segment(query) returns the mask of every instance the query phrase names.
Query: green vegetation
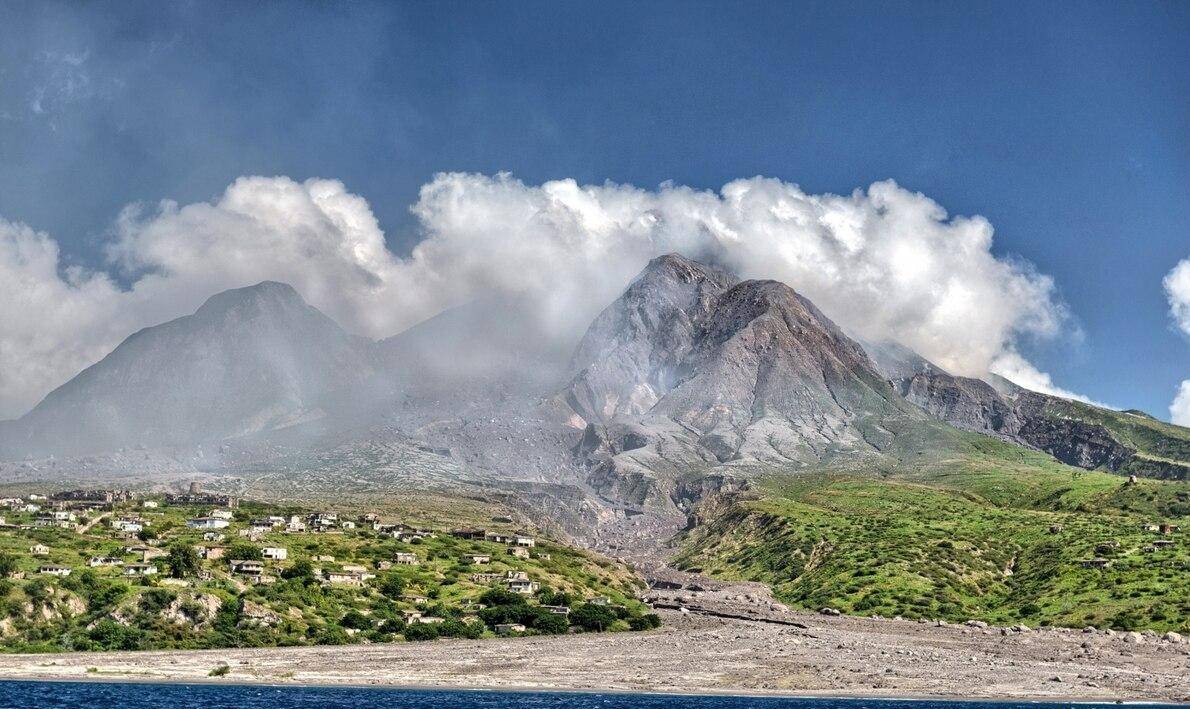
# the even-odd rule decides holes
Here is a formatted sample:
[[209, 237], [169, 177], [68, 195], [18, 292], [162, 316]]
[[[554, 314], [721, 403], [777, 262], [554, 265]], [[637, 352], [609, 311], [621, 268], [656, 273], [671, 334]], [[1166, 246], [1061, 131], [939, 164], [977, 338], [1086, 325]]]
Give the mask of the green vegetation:
[[[656, 620], [635, 597], [641, 582], [623, 567], [601, 557], [538, 537], [530, 549], [490, 539], [453, 536], [448, 529], [389, 525], [379, 531], [353, 514], [339, 513], [339, 520], [325, 531], [285, 530], [290, 519], [305, 523], [312, 511], [291, 506], [244, 502], [225, 529], [190, 529], [185, 521], [211, 513], [211, 507], [177, 506], [142, 507], [139, 502], [118, 503], [113, 511], [80, 513], [76, 528], [32, 525], [35, 513], [5, 510], [7, 525], [0, 530], [0, 650], [20, 652], [78, 650], [241, 647], [429, 640], [441, 637], [480, 638], [497, 634], [497, 625], [516, 625], [502, 633], [553, 634], [578, 631], [611, 631], [654, 628]], [[114, 521], [139, 517], [145, 524], [140, 532], [118, 530]], [[253, 533], [251, 521], [272, 518], [277, 525]], [[233, 569], [229, 561], [259, 560], [259, 568]], [[506, 522], [489, 528], [507, 534], [513, 531]], [[70, 569], [64, 577], [45, 573], [54, 568]]]
[[[1190, 511], [1190, 483], [1148, 480], [1129, 483], [1126, 477], [1066, 467], [1043, 455], [973, 435], [964, 455], [937, 455], [915, 466], [893, 467], [866, 474], [849, 471], [770, 476], [759, 482], [757, 499], [740, 500], [711, 522], [686, 534], [678, 564], [721, 577], [762, 581], [772, 585], [777, 596], [795, 606], [812, 609], [830, 606], [854, 614], [1055, 625], [1187, 630], [1190, 620], [1190, 550], [1181, 531], [1164, 536], [1145, 525], [1181, 522]], [[1082, 562], [1098, 558], [1106, 561], [1104, 568], [1083, 566]]]

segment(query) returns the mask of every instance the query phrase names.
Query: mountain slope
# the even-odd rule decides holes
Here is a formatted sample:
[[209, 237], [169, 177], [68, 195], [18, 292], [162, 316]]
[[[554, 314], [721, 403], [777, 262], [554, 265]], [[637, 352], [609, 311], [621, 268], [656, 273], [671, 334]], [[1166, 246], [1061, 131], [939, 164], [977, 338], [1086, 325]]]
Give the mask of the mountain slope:
[[54, 391], [25, 416], [9, 425], [4, 447], [24, 454], [77, 453], [137, 445], [156, 447], [192, 444], [261, 432], [319, 418], [340, 407], [376, 370], [370, 342], [347, 334], [327, 316], [305, 303], [289, 285], [266, 281], [250, 287], [227, 291], [211, 297], [193, 314], [132, 334], [106, 357]]
[[903, 347], [889, 343], [864, 343], [879, 368], [905, 398], [933, 416], [957, 428], [989, 435], [1047, 452], [1064, 463], [1088, 469], [1100, 468], [1123, 474], [1178, 480], [1190, 478], [1190, 429], [1161, 422], [1138, 411], [1121, 412], [1024, 389], [996, 376], [991, 383], [972, 378], [954, 376]]

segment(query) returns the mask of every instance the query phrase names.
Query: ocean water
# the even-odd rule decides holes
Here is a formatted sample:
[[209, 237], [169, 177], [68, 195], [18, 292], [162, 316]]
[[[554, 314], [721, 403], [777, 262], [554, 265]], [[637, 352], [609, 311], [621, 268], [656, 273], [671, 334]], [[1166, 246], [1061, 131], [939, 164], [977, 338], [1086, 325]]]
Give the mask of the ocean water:
[[[1053, 703], [915, 701], [911, 703], [896, 700], [763, 698], [734, 696], [694, 696], [582, 693], [455, 691], [353, 688], [246, 686], [241, 685], [61, 682], [20, 682], [0, 681], [0, 708], [41, 709], [67, 707], [74, 709], [158, 708], [234, 709], [276, 708], [363, 709], [378, 707], [405, 709], [833, 709], [1034, 709], [1074, 705]], [[1116, 707], [1112, 704], [1078, 704], [1079, 708]]]

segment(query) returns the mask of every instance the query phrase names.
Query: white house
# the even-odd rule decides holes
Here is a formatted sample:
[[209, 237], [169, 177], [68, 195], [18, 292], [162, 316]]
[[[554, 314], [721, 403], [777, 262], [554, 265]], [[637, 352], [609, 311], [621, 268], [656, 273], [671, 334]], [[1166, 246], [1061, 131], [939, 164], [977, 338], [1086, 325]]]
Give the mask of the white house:
[[211, 516], [191, 519], [187, 521], [187, 526], [194, 529], [219, 529], [228, 527], [229, 523], [227, 519]]
[[261, 552], [263, 557], [270, 560], [277, 561], [286, 560], [288, 555], [286, 548], [276, 547], [264, 547]]
[[156, 575], [158, 572], [158, 567], [153, 564], [136, 563], [126, 565], [124, 571], [124, 575], [131, 577], [139, 576], [144, 577]]
[[72, 570], [68, 567], [60, 566], [46, 565], [39, 568], [39, 574], [51, 575], [61, 577], [69, 576]]

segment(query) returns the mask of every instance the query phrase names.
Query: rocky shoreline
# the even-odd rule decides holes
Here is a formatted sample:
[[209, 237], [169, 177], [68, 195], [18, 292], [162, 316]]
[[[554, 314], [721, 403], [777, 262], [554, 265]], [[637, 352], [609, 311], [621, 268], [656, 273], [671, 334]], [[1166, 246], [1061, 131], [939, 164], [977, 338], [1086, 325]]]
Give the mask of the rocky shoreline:
[[[769, 600], [752, 584], [693, 591], [689, 588], [655, 590], [651, 596], [666, 624], [652, 632], [342, 646], [172, 651], [0, 655], [0, 679], [246, 683], [544, 690], [1052, 700], [1190, 701], [1190, 643], [1175, 635], [999, 628], [792, 612]], [[211, 676], [211, 671], [227, 665], [223, 675]]]

